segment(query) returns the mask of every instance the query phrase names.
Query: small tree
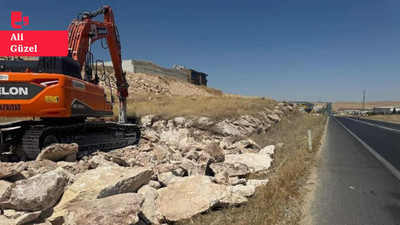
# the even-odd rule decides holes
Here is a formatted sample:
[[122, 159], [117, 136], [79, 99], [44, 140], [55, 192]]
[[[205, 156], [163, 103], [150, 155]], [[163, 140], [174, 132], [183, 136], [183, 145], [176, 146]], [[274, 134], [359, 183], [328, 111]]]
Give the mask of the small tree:
[[396, 107], [394, 107], [393, 110], [392, 114], [396, 114]]

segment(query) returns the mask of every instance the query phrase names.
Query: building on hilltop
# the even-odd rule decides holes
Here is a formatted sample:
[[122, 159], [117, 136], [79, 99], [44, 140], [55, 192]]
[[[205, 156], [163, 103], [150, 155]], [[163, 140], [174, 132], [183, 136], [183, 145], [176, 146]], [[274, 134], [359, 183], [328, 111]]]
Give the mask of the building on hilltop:
[[189, 69], [183, 66], [178, 65], [174, 65], [173, 67], [174, 69], [182, 71], [187, 74], [188, 78], [188, 82], [189, 82], [196, 85], [202, 85], [207, 86], [207, 78], [208, 74], [191, 69]]

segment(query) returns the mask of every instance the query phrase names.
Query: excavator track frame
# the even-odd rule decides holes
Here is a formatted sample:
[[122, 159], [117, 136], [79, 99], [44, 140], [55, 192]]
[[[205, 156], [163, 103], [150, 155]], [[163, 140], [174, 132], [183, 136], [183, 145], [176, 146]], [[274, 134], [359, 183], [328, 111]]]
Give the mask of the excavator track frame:
[[[138, 144], [141, 135], [140, 128], [134, 124], [124, 124], [113, 122], [89, 122], [64, 125], [50, 126], [40, 121], [21, 121], [23, 122], [9, 123], [4, 123], [0, 124], [1, 138], [8, 141], [1, 144], [10, 145], [21, 143], [22, 150], [23, 150], [29, 159], [35, 159], [40, 153], [42, 148], [46, 147], [43, 142], [47, 135], [54, 135], [57, 139], [59, 143], [77, 143], [79, 147], [79, 156], [86, 155], [98, 150], [101, 151], [105, 151], [128, 146]], [[5, 133], [6, 130], [11, 130], [12, 132]]]

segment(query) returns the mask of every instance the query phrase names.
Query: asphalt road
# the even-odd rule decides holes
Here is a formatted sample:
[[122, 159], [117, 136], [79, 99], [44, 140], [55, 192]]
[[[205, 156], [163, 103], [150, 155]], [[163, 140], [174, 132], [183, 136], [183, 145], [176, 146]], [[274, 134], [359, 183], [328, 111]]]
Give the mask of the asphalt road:
[[[314, 224], [325, 224], [329, 225], [338, 224], [360, 224], [364, 225], [371, 224], [400, 224], [400, 180], [380, 161], [375, 156], [369, 152], [365, 146], [345, 129], [332, 117], [331, 117], [328, 123], [327, 134], [325, 142], [321, 149], [322, 150], [317, 173], [318, 178], [314, 199], [311, 208], [312, 219]], [[366, 143], [388, 161], [393, 162], [393, 167], [398, 168], [400, 162], [399, 158], [400, 144], [400, 132], [395, 131], [395, 127], [380, 128], [381, 124], [363, 123], [359, 121], [338, 117], [339, 121]]]

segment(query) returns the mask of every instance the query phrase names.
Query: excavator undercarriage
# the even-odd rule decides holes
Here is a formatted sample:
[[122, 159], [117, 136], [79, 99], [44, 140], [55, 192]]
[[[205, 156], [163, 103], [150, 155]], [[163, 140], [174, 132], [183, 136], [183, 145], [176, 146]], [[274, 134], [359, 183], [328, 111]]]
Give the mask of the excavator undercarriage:
[[134, 124], [124, 124], [113, 122], [100, 122], [66, 123], [51, 124], [46, 121], [15, 121], [17, 122], [3, 123], [0, 124], [1, 149], [4, 151], [18, 147], [26, 154], [27, 159], [34, 160], [43, 148], [55, 143], [77, 143], [79, 146], [79, 155], [82, 156], [98, 150], [103, 151], [137, 144], [140, 139], [140, 129]]

